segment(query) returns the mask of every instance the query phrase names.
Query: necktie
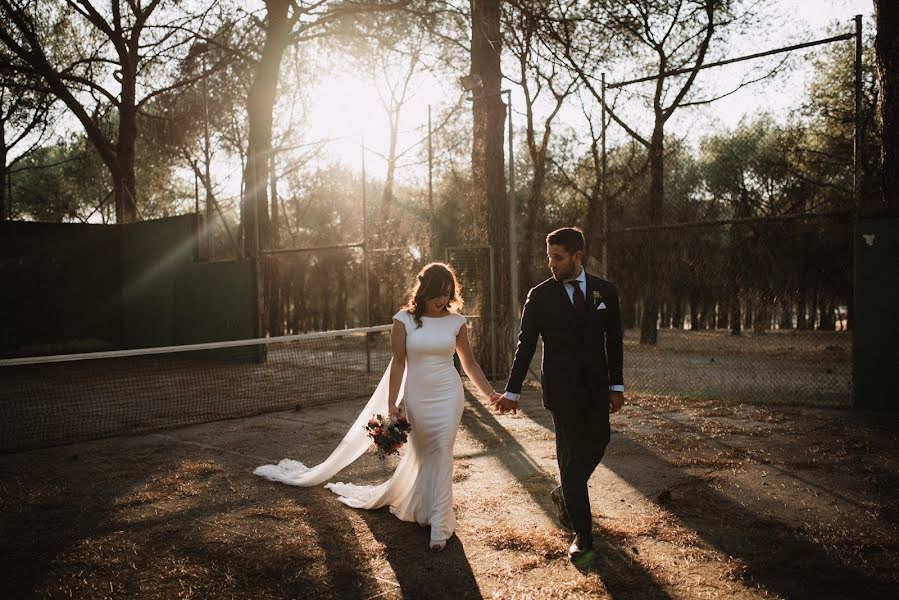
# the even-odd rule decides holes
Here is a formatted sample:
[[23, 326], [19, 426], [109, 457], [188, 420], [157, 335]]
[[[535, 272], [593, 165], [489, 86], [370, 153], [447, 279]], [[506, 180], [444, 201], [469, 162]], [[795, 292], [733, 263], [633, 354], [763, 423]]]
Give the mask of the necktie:
[[573, 305], [578, 315], [583, 315], [586, 307], [584, 295], [577, 280], [568, 281], [569, 284], [573, 286]]

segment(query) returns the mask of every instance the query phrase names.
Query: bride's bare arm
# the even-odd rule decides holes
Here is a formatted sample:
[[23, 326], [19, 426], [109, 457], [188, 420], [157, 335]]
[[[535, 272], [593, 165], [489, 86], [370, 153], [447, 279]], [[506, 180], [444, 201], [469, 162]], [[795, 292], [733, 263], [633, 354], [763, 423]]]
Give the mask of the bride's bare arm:
[[390, 339], [392, 355], [392, 360], [389, 378], [388, 403], [388, 411], [391, 416], [399, 416], [399, 411], [397, 405], [398, 396], [404, 373], [406, 366], [406, 333], [405, 326], [401, 321], [394, 320], [392, 326]]
[[475, 359], [471, 349], [467, 333], [467, 327], [463, 325], [457, 335], [456, 342], [456, 350], [464, 371], [483, 395], [492, 400], [497, 393], [485, 376], [481, 367]]

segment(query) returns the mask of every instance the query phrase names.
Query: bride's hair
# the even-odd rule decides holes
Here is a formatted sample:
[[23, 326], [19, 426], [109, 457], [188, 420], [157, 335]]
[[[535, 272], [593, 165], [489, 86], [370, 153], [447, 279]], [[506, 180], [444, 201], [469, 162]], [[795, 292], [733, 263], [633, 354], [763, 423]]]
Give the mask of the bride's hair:
[[464, 305], [458, 280], [454, 270], [449, 265], [444, 263], [434, 262], [427, 265], [421, 270], [409, 292], [406, 304], [403, 308], [412, 314], [418, 327], [422, 326], [421, 317], [425, 310], [427, 301], [442, 295], [448, 290], [449, 302], [447, 307], [449, 311], [458, 313]]

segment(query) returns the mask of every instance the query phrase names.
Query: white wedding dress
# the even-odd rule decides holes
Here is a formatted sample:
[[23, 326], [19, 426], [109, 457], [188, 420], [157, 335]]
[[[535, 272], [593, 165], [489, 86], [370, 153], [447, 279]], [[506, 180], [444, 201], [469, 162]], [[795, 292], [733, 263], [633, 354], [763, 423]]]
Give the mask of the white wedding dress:
[[[445, 540], [451, 536], [455, 528], [452, 486], [454, 442], [463, 411], [464, 397], [462, 383], [453, 363], [456, 336], [465, 322], [464, 316], [453, 314], [438, 318], [422, 317], [422, 326], [418, 327], [410, 313], [402, 309], [393, 318], [405, 325], [407, 365], [399, 399], [404, 399], [406, 415], [412, 427], [407, 445], [401, 450], [402, 456], [391, 478], [379, 485], [365, 486], [348, 483], [329, 483], [325, 486], [339, 495], [342, 502], [354, 508], [373, 509], [389, 506], [392, 513], [402, 520], [431, 526], [431, 540]], [[387, 370], [373, 395], [335, 451], [320, 465], [310, 468], [297, 461], [286, 459], [277, 464], [258, 467], [253, 473], [271, 480], [299, 486], [310, 486], [322, 483], [363, 454], [371, 444], [364, 426], [373, 413], [386, 414], [390, 366]]]

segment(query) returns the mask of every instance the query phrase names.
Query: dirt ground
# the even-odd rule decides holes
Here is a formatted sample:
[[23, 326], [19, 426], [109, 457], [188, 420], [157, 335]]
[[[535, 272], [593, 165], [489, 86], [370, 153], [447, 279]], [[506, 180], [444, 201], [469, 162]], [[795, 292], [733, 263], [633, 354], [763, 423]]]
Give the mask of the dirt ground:
[[[385, 510], [360, 512], [342, 505], [328, 489], [284, 486], [253, 476], [252, 468], [287, 456], [315, 465], [332, 451], [361, 405], [355, 401], [40, 450], [0, 455], [0, 575], [9, 598], [649, 598], [899, 598], [899, 418], [840, 410], [766, 406], [642, 396], [632, 398], [621, 414], [613, 416], [613, 437], [604, 461], [590, 482], [597, 552], [592, 562], [575, 568], [564, 554], [571, 537], [557, 526], [548, 494], [557, 479], [551, 420], [541, 407], [539, 389], [525, 390], [520, 415], [496, 415], [469, 397], [455, 451], [455, 508], [460, 525], [444, 554], [428, 552], [428, 529], [399, 521]], [[376, 482], [388, 477], [396, 458], [384, 462], [368, 454], [337, 476], [339, 481]]]

